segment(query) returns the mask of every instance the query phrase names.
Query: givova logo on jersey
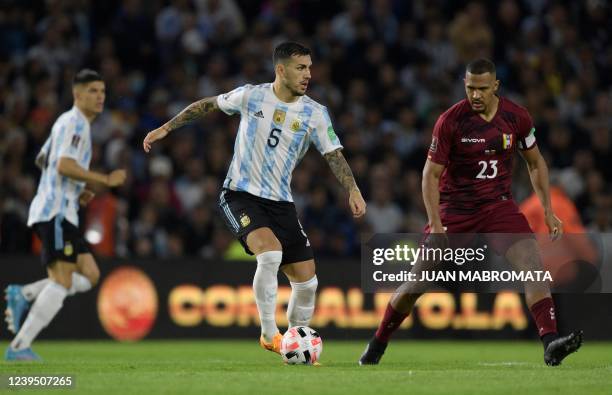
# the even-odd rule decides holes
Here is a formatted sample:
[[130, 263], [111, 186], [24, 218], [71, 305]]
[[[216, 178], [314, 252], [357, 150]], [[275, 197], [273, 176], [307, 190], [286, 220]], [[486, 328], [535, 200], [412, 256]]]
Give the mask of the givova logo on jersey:
[[462, 143], [484, 143], [487, 141], [483, 138], [474, 138], [462, 137], [461, 140]]

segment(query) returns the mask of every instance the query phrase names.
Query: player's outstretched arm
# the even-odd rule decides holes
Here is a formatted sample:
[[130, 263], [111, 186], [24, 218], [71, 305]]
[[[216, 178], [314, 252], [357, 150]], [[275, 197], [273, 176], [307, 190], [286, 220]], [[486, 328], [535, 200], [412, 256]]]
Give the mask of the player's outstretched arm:
[[333, 173], [341, 184], [349, 193], [349, 204], [354, 217], [358, 218], [364, 215], [366, 211], [366, 204], [356, 183], [354, 177], [350, 168], [340, 149], [338, 149], [324, 155]]
[[535, 192], [539, 199], [544, 209], [545, 217], [545, 223], [549, 229], [550, 235], [554, 238], [563, 233], [563, 227], [562, 223], [554, 213], [552, 209], [550, 194], [549, 174], [547, 164], [537, 146], [526, 150], [519, 151], [527, 164], [531, 182]]
[[61, 157], [58, 163], [58, 173], [66, 177], [79, 181], [102, 184], [108, 187], [114, 187], [122, 185], [125, 182], [126, 174], [125, 170], [115, 170], [108, 174], [105, 174], [93, 171], [87, 170], [80, 166], [74, 159], [67, 157]]
[[190, 122], [198, 119], [211, 112], [216, 111], [219, 109], [216, 96], [201, 99], [191, 104], [184, 109], [177, 115], [159, 128], [152, 131], [147, 134], [143, 142], [143, 147], [145, 152], [149, 152], [151, 148], [151, 144], [166, 137], [168, 133]]

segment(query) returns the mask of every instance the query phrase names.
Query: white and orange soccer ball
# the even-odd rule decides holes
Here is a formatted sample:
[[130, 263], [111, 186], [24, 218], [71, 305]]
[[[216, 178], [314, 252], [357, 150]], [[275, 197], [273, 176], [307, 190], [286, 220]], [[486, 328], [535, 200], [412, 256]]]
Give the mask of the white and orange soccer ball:
[[321, 356], [323, 347], [322, 340], [317, 331], [305, 326], [297, 326], [289, 328], [282, 338], [280, 352], [284, 362], [288, 364], [304, 364], [309, 365], [313, 364], [319, 360]]

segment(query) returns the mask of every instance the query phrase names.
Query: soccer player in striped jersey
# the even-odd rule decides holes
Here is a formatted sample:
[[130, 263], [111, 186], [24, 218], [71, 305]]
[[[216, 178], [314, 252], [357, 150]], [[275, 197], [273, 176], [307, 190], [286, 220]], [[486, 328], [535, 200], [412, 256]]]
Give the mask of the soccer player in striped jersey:
[[[541, 202], [550, 234], [554, 238], [563, 233], [563, 225], [552, 210], [549, 190], [548, 167], [537, 146], [533, 121], [527, 110], [508, 99], [497, 95], [499, 85], [494, 64], [486, 59], [478, 59], [467, 66], [464, 82], [467, 97], [454, 105], [439, 117], [434, 127], [433, 138], [423, 172], [422, 192], [429, 220], [423, 232], [442, 245], [449, 245], [446, 234], [483, 234], [497, 254], [504, 256], [516, 270], [538, 270], [541, 266], [537, 243], [526, 219], [519, 210], [511, 195], [511, 182], [514, 157], [518, 151], [526, 162], [533, 187]], [[526, 282], [524, 286], [526, 300], [544, 347], [544, 361], [549, 366], [559, 365], [564, 358], [582, 345], [582, 331], [575, 331], [566, 336], [558, 335], [555, 308], [548, 283]], [[361, 365], [378, 364], [393, 333], [410, 313], [423, 289], [413, 283], [405, 283], [397, 289], [388, 305], [379, 327], [359, 361]], [[427, 264], [419, 261], [412, 271], [420, 271]]]
[[[39, 360], [39, 356], [32, 351], [31, 344], [41, 330], [47, 326], [62, 307], [65, 297], [90, 290], [97, 282], [99, 277], [99, 269], [84, 239], [78, 229], [78, 204], [85, 205], [94, 197], [93, 192], [85, 189], [86, 183], [97, 183], [112, 187], [122, 185], [127, 175], [124, 170], [116, 170], [107, 175], [89, 170], [92, 151], [90, 124], [103, 110], [105, 95], [105, 85], [100, 75], [92, 70], [84, 69], [77, 73], [73, 81], [74, 106], [57, 119], [49, 136], [36, 159], [36, 163], [42, 171], [37, 193], [30, 206], [28, 222], [42, 242], [42, 262], [48, 272], [48, 278], [24, 286], [10, 285], [5, 289], [7, 302], [6, 319], [9, 329], [17, 335], [7, 349], [5, 355], [5, 360]], [[29, 312], [22, 326], [20, 321], [29, 307]]]
[[342, 146], [335, 132], [326, 108], [305, 95], [310, 78], [311, 58], [309, 49], [297, 43], [285, 42], [275, 48], [273, 58], [275, 73], [275, 82], [258, 85], [245, 85], [219, 96], [204, 98], [191, 104], [175, 117], [159, 128], [148, 133], [143, 143], [144, 151], [149, 152], [153, 143], [167, 136], [169, 132], [208, 113], [220, 110], [229, 115], [239, 114], [241, 119], [234, 147], [234, 152], [219, 200], [221, 213], [229, 229], [240, 240], [247, 253], [256, 255], [257, 263], [253, 286], [261, 323], [261, 347], [279, 353], [281, 336], [275, 321], [278, 269], [282, 270], [291, 282], [292, 292], [288, 307], [289, 326], [308, 325], [313, 313], [317, 283], [312, 249], [298, 219], [290, 188], [292, 172], [312, 143], [327, 161], [331, 169], [348, 194], [350, 208], [354, 217], [365, 215], [366, 205], [342, 152]]

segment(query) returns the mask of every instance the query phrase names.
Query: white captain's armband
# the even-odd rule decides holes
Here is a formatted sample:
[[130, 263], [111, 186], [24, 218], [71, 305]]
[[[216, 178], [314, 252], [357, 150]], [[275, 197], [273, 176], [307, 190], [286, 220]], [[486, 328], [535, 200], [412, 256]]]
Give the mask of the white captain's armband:
[[527, 150], [533, 148], [533, 147], [536, 143], [535, 132], [535, 128], [532, 127], [532, 128], [529, 133], [525, 138], [519, 140], [519, 148], [522, 150]]

